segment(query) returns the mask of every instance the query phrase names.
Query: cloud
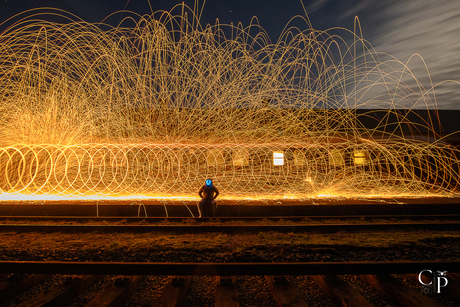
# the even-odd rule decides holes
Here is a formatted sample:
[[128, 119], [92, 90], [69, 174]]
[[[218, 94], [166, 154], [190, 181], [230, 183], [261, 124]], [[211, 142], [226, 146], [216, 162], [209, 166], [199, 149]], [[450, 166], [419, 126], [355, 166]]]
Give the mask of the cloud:
[[[455, 80], [460, 81], [460, 27], [460, 1], [452, 0], [433, 1], [429, 0], [401, 0], [383, 8], [380, 13], [385, 21], [382, 27], [372, 41], [376, 50], [390, 54], [403, 62], [407, 62], [410, 69], [422, 83], [426, 89], [431, 87], [430, 76], [434, 85], [443, 83], [435, 87], [437, 104], [440, 109], [460, 109], [460, 84], [453, 82], [441, 83], [446, 80]], [[416, 57], [410, 58], [415, 54], [419, 54], [426, 63]], [[411, 85], [415, 91], [417, 85], [415, 83]], [[425, 63], [428, 69], [428, 73], [426, 69]]]

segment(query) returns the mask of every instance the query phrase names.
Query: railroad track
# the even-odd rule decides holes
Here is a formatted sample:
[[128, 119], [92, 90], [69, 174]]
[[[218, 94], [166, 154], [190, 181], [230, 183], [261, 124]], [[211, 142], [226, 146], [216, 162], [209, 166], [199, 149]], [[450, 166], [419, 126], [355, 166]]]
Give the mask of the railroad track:
[[[333, 233], [341, 231], [354, 232], [368, 230], [416, 230], [420, 229], [429, 230], [456, 230], [460, 229], [459, 215], [418, 216], [387, 216], [309, 217], [284, 217], [232, 218], [227, 217], [213, 219], [207, 218], [203, 219], [197, 218], [148, 218], [118, 217], [114, 218], [62, 217], [1, 217], [0, 232], [90, 232], [133, 232], [137, 233], [156, 232], [194, 233], [216, 232], [227, 233], [254, 233], [275, 231], [280, 232], [310, 232]], [[385, 222], [374, 222], [378, 219]], [[327, 222], [321, 224], [322, 220]]]
[[[386, 301], [402, 306], [445, 306], [437, 299], [442, 295], [437, 293], [421, 294], [427, 290], [420, 283], [418, 289], [400, 280], [401, 276], [417, 283], [421, 271], [429, 269], [433, 272], [446, 271], [447, 285], [441, 288], [443, 300], [453, 306], [460, 303], [460, 288], [459, 284], [460, 260], [455, 261], [389, 262], [358, 262], [282, 263], [147, 263], [68, 262], [0, 261], [0, 303], [7, 305], [23, 292], [27, 292], [32, 284], [42, 282], [52, 274], [65, 274], [63, 280], [34, 295], [24, 295], [22, 300], [17, 301], [16, 306], [61, 306], [72, 301], [91, 287], [105, 278], [104, 286], [97, 289], [89, 301], [85, 301], [81, 306], [118, 306], [135, 294], [151, 286], [146, 280], [147, 275], [167, 275], [167, 281], [158, 290], [151, 302], [151, 306], [181, 306], [193, 292], [194, 279], [204, 276], [214, 278], [212, 298], [214, 306], [237, 306], [247, 304], [239, 284], [252, 277], [259, 277], [270, 291], [271, 299], [279, 306], [315, 306], [310, 304], [309, 291], [299, 287], [294, 277], [309, 278], [328, 300], [337, 306], [373, 306], [361, 289], [340, 277], [344, 275], [358, 275], [359, 279]], [[422, 276], [422, 280], [428, 284], [430, 276]], [[109, 279], [103, 275], [111, 275]], [[200, 293], [194, 294], [200, 298]]]
[[384, 231], [397, 230], [456, 230], [460, 229], [460, 222], [432, 222], [430, 223], [398, 223], [334, 224], [298, 225], [78, 225], [18, 224], [4, 224], [0, 225], [0, 232], [16, 232], [20, 233], [35, 232], [41, 232], [45, 233], [56, 232], [67, 232], [71, 233], [94, 232], [144, 233], [157, 232], [192, 233], [206, 233], [211, 232], [231, 234], [236, 233], [284, 232], [294, 233], [300, 232], [335, 233], [340, 231], [349, 232], [356, 232], [368, 230], [380, 230]]
[[418, 215], [351, 215], [305, 216], [271, 216], [249, 217], [221, 217], [209, 218], [187, 217], [145, 217], [121, 216], [117, 217], [75, 216], [0, 216], [0, 221], [34, 221], [32, 222], [44, 221], [86, 222], [92, 221], [105, 222], [117, 222], [124, 221], [128, 223], [132, 223], [142, 221], [148, 223], [160, 223], [165, 221], [172, 222], [182, 222], [186, 221], [205, 222], [211, 221], [232, 222], [238, 221], [245, 222], [250, 222], [266, 220], [267, 221], [290, 221], [294, 222], [307, 221], [336, 220], [352, 220], [361, 221], [384, 220], [429, 220], [433, 221], [438, 220], [460, 220], [460, 214], [440, 214], [426, 215], [422, 214]]

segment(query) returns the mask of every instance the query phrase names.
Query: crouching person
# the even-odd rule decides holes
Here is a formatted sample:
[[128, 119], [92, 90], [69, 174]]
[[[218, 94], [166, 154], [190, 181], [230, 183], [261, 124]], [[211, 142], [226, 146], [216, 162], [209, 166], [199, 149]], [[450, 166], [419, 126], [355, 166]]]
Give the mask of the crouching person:
[[218, 190], [213, 184], [211, 179], [206, 179], [205, 185], [202, 186], [198, 192], [201, 199], [198, 206], [199, 212], [199, 217], [213, 217], [216, 215], [217, 205], [215, 200], [219, 194]]

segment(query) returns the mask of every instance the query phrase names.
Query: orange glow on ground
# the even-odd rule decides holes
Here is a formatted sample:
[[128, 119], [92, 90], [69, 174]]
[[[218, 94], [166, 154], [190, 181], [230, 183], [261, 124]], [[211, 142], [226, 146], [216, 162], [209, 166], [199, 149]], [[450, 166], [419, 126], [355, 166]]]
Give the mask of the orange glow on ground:
[[[199, 201], [198, 196], [192, 195], [126, 195], [122, 196], [100, 195], [32, 195], [18, 193], [12, 194], [0, 194], [0, 203], [11, 202], [23, 202], [39, 201], [43, 202], [68, 201], [121, 201], [125, 200], [140, 201], [142, 200], [147, 201], [163, 200], [168, 201]], [[332, 192], [326, 192], [313, 195], [262, 195], [252, 196], [248, 195], [244, 196], [230, 195], [219, 197], [218, 200], [245, 201], [265, 201], [288, 200], [299, 201], [319, 199], [334, 200], [348, 200], [353, 199], [370, 200], [394, 198], [418, 198], [443, 197], [448, 198], [457, 196], [452, 194], [441, 195], [432, 193], [418, 194], [403, 193], [394, 195], [378, 194], [367, 195], [363, 194], [336, 194]]]

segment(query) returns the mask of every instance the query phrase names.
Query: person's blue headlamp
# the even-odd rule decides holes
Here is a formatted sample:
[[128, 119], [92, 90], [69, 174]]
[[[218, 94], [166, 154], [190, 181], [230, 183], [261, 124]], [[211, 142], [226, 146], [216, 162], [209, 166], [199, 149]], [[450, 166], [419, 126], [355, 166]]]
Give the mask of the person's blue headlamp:
[[212, 187], [212, 180], [210, 179], [206, 179], [205, 184], [207, 185], [205, 186]]

